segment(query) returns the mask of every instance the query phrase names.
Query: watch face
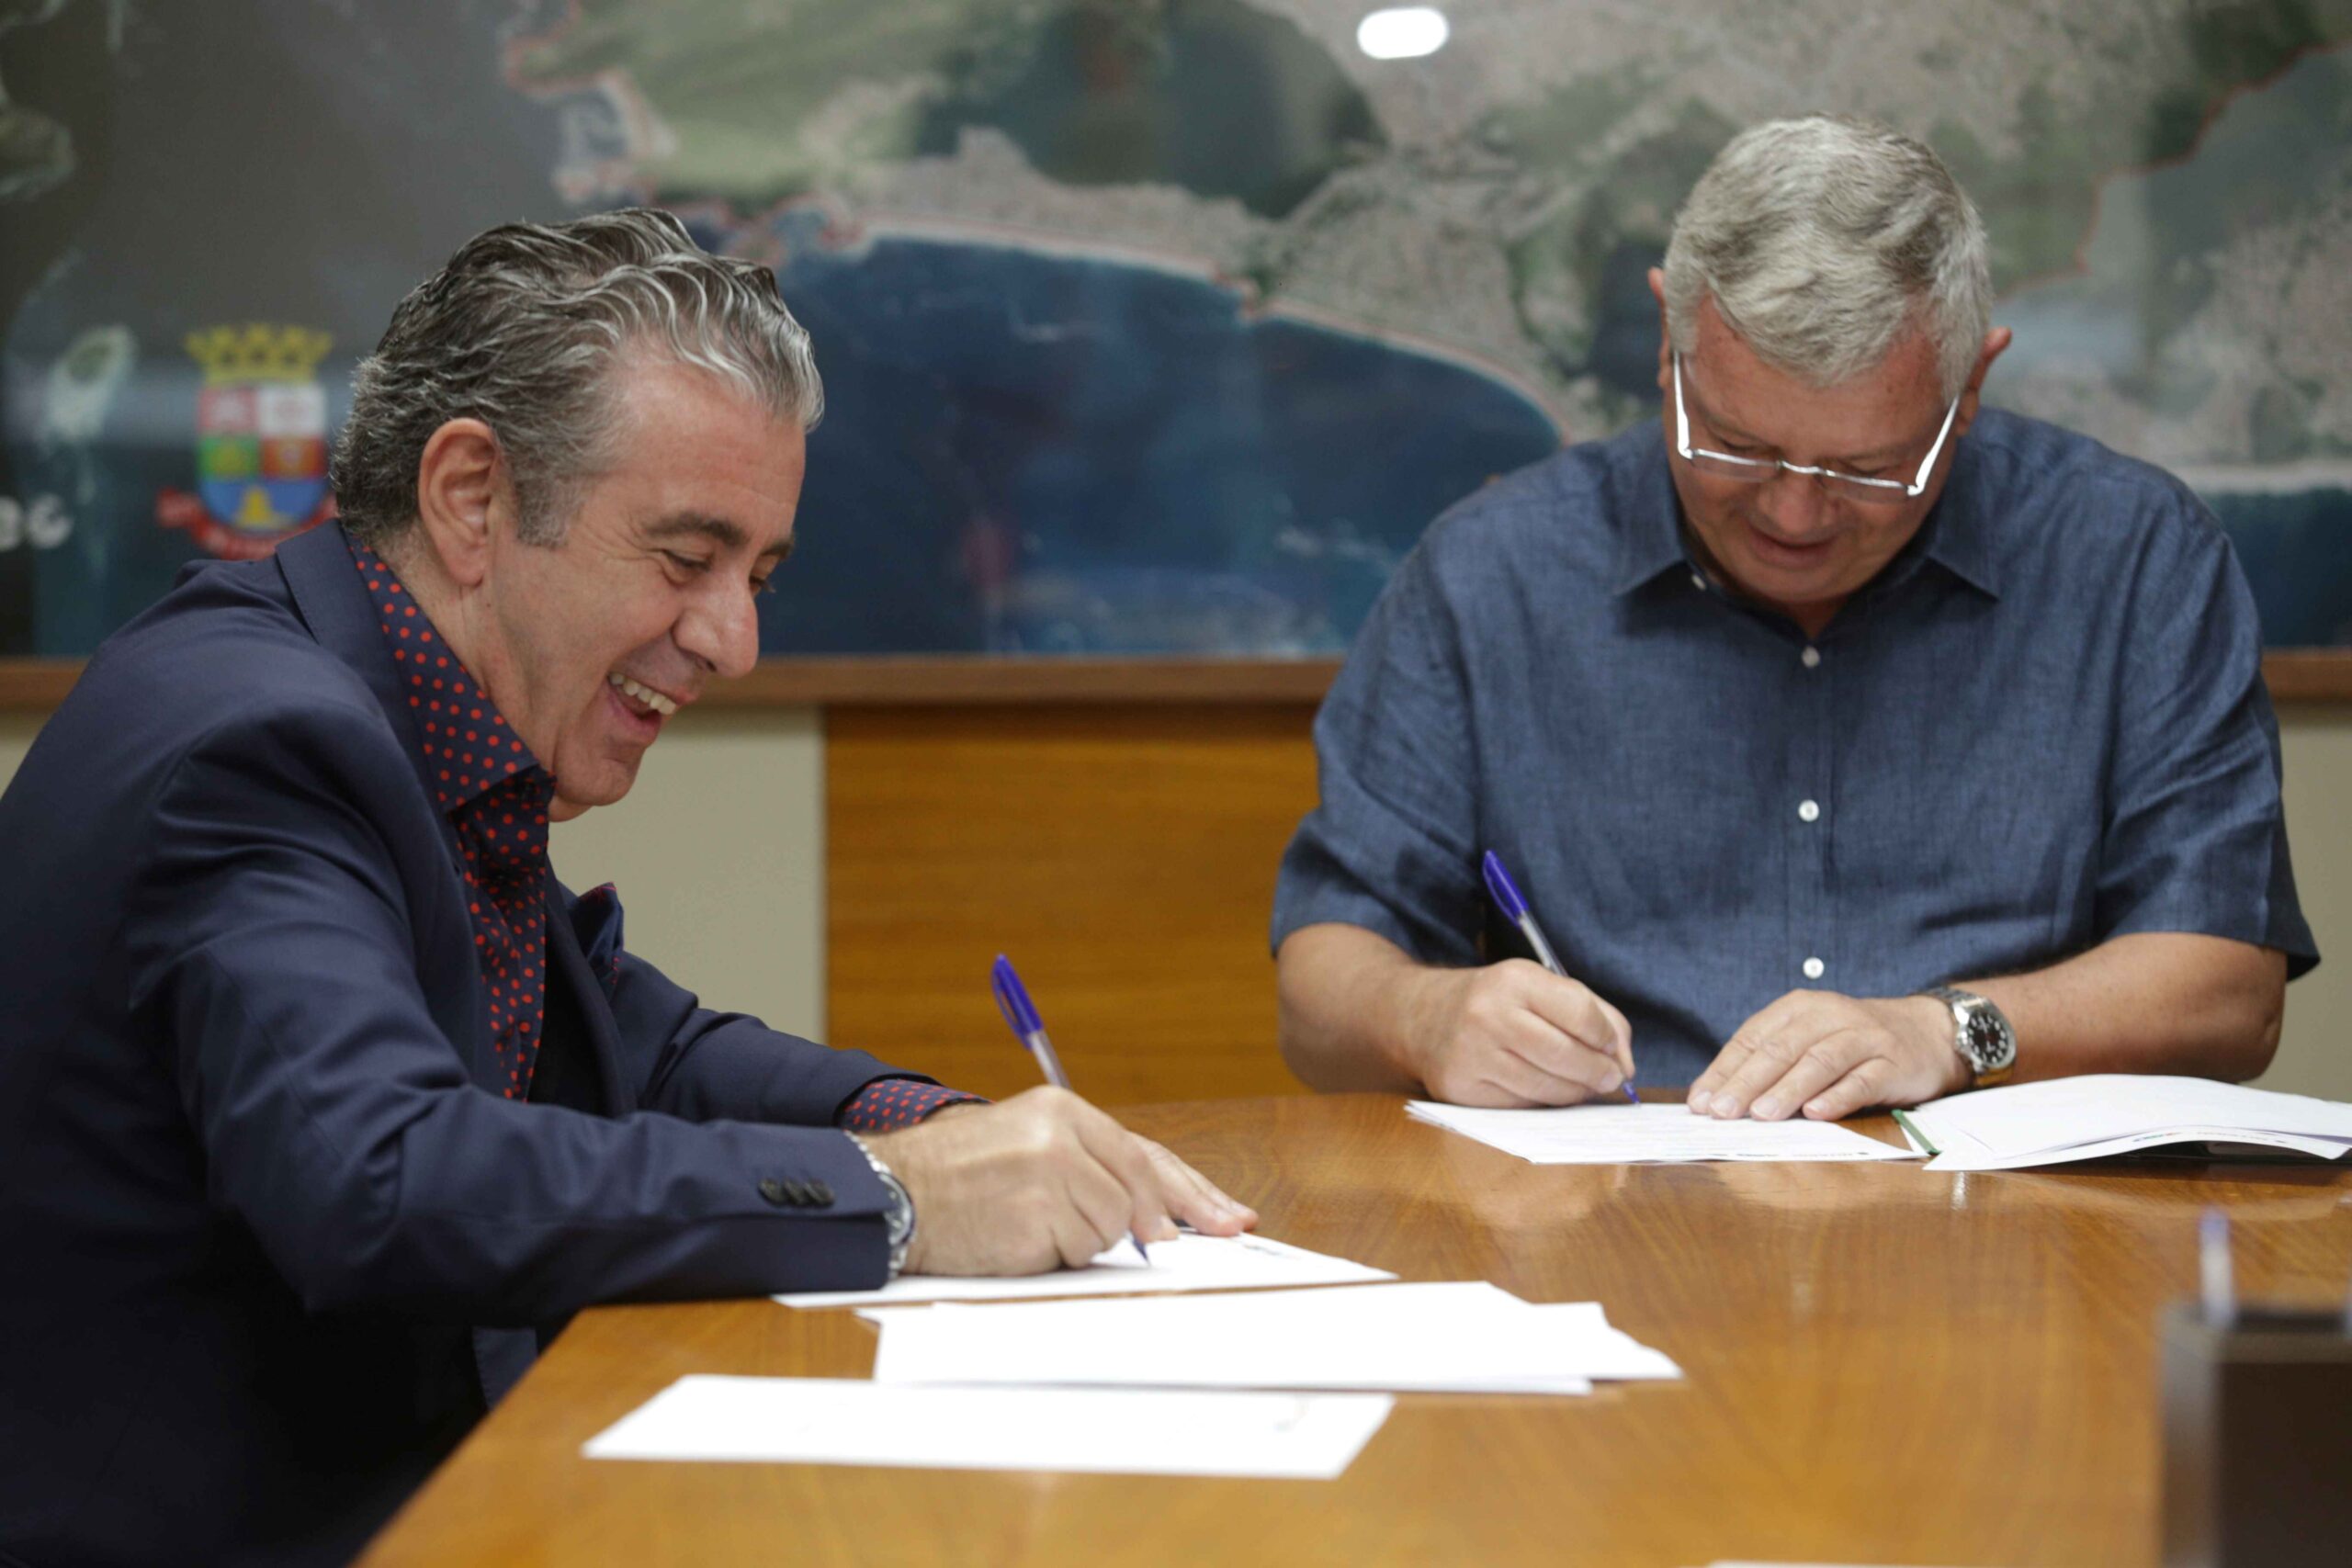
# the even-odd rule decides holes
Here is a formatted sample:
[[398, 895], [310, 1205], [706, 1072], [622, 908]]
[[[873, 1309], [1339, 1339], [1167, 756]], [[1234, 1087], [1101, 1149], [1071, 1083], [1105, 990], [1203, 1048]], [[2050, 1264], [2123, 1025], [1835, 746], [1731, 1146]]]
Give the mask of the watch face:
[[1967, 1054], [1980, 1070], [1996, 1067], [2003, 1065], [2006, 1053], [2005, 1032], [1996, 1019], [1985, 1010], [1973, 1010], [1967, 1021], [1965, 1035]]

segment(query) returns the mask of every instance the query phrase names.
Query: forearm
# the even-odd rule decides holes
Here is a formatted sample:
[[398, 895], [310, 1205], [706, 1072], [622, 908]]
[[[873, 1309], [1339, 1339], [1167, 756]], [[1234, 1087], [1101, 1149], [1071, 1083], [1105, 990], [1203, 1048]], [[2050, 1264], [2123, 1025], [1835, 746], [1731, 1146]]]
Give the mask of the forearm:
[[2165, 1073], [2240, 1081], [2265, 1070], [2277, 1046], [2283, 1010], [2285, 958], [2275, 951], [2219, 938], [2184, 933], [2139, 933], [2120, 936], [2050, 968], [2025, 975], [1956, 982], [1992, 999], [2009, 1019], [2019, 1041], [2016, 1076], [2019, 1080], [2104, 1072]]
[[1284, 940], [1277, 954], [1281, 1049], [1290, 1068], [1310, 1087], [1326, 1091], [1370, 1090], [1422, 1094], [1418, 1045], [1426, 1033], [1436, 993], [1467, 971], [1437, 969], [1419, 964], [1386, 939], [1361, 927], [1328, 922], [1301, 928]]
[[616, 1039], [625, 1084], [639, 1108], [696, 1122], [727, 1120], [830, 1127], [839, 1111], [867, 1084], [888, 1076], [918, 1077], [856, 1051], [831, 1048], [767, 1028], [755, 1018], [703, 1010], [696, 998], [633, 953], [625, 957], [611, 999]]

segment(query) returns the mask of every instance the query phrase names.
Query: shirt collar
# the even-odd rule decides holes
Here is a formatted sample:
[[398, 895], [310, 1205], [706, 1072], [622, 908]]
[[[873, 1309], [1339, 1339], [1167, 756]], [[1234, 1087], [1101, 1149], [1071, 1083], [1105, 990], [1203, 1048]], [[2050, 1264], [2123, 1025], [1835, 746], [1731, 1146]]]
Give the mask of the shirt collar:
[[451, 816], [512, 779], [535, 795], [552, 798], [555, 783], [463, 664], [388, 564], [369, 547], [346, 535], [354, 567], [376, 613], [382, 639], [395, 664], [403, 698], [415, 725], [412, 733], [428, 784], [441, 811]]
[[[1982, 449], [1962, 436], [1954, 438], [1953, 461], [1944, 488], [1919, 531], [1875, 581], [1891, 583], [1908, 574], [1914, 560], [1929, 560], [1989, 597], [1999, 598], [1999, 578], [1991, 537], [1992, 521], [1982, 505]], [[1636, 451], [1611, 592], [1616, 597], [1628, 594], [1669, 571], [1699, 572], [1685, 546], [1680, 507], [1668, 466], [1673, 460], [1661, 431], [1653, 423]]]
[[2001, 590], [1993, 536], [1996, 521], [1986, 509], [1982, 468], [1987, 453], [1984, 446], [1962, 436], [1954, 437], [1954, 454], [1945, 487], [1921, 529], [1918, 542], [1925, 558], [1935, 563], [1990, 598], [1998, 599]]
[[1668, 465], [1673, 460], [1659, 426], [1652, 420], [1645, 423], [1644, 437], [1633, 446], [1627, 477], [1628, 493], [1620, 536], [1616, 573], [1611, 587], [1612, 594], [1623, 597], [1674, 569], [1695, 572], [1684, 546], [1679, 505]]

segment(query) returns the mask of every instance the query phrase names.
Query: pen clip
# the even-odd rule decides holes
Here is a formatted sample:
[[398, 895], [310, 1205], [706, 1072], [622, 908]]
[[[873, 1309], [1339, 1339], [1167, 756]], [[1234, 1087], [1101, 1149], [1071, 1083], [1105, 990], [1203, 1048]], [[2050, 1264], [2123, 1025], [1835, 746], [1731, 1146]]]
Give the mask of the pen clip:
[[1527, 916], [1527, 905], [1495, 852], [1487, 851], [1483, 856], [1482, 870], [1487, 887], [1506, 919], [1516, 924]]
[[1005, 955], [1000, 953], [991, 967], [991, 988], [1002, 1015], [1012, 1032], [1026, 1044], [1032, 1036], [1042, 1032], [1042, 1022], [1023, 984]]

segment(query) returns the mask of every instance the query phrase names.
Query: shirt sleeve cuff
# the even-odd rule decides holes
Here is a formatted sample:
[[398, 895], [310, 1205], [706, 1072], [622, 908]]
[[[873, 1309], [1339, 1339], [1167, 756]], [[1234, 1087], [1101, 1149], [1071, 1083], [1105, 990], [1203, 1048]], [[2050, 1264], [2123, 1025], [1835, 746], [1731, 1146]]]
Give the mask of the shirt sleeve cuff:
[[843, 1104], [836, 1116], [836, 1125], [845, 1131], [863, 1133], [886, 1132], [912, 1125], [953, 1103], [988, 1103], [982, 1097], [936, 1084], [907, 1078], [885, 1077], [869, 1083]]

